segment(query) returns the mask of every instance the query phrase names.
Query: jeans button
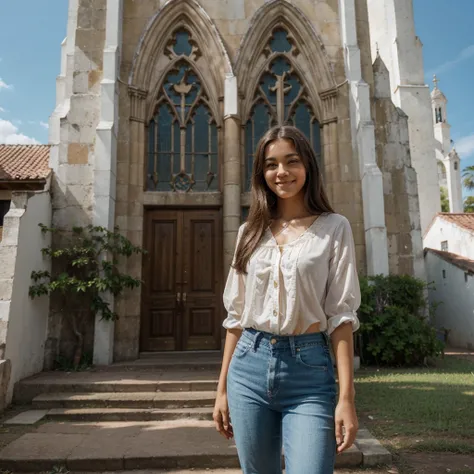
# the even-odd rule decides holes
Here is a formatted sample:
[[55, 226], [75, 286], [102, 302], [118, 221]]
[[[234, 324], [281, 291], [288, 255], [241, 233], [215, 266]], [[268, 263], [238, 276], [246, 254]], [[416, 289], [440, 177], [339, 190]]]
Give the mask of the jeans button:
[[274, 338], [273, 337], [270, 341], [272, 345], [276, 344], [277, 340]]

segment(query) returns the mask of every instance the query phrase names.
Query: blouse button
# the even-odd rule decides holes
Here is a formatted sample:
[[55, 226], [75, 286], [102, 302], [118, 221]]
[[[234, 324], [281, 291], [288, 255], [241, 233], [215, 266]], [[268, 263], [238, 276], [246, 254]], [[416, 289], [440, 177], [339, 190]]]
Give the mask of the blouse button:
[[274, 316], [278, 316], [276, 315], [278, 314], [276, 310], [274, 310], [273, 313]]
[[274, 288], [277, 288], [278, 286], [278, 282], [276, 281], [274, 281]]

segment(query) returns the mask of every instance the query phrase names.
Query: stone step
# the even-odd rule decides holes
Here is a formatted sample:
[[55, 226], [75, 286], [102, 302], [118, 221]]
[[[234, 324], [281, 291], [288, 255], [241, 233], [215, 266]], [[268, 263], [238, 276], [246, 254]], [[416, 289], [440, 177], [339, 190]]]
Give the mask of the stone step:
[[104, 421], [160, 421], [185, 419], [212, 420], [213, 407], [205, 407], [203, 408], [156, 409], [118, 408], [80, 408], [76, 409], [60, 408], [51, 409], [46, 412], [45, 419], [52, 421], [85, 421], [89, 422]]
[[[25, 434], [11, 443], [0, 451], [0, 469], [23, 472], [35, 472], [51, 470], [55, 467], [63, 466], [72, 471], [102, 472], [141, 469], [162, 469], [166, 472], [179, 469], [215, 469], [238, 468], [239, 465], [234, 442], [226, 440], [217, 433], [212, 421], [196, 420], [177, 420], [171, 421], [136, 422], [98, 422], [94, 423], [80, 422], [55, 422], [45, 423], [37, 427], [35, 431]], [[337, 467], [361, 466], [363, 458], [362, 452], [355, 446], [337, 458]]]
[[93, 392], [168, 392], [201, 391], [212, 391], [216, 389], [218, 380], [217, 373], [210, 371], [192, 371], [182, 372], [160, 371], [111, 371], [89, 371], [76, 373], [58, 372], [45, 372], [23, 380], [15, 386], [14, 400], [15, 404], [27, 404], [40, 394], [55, 392], [78, 392], [82, 393]]
[[221, 367], [221, 358], [214, 357], [208, 358], [201, 358], [196, 360], [188, 359], [183, 360], [168, 358], [151, 358], [140, 359], [133, 361], [116, 363], [106, 367], [106, 371], [112, 371], [135, 370], [160, 370], [183, 371], [195, 371], [212, 370], [218, 372]]
[[215, 397], [215, 392], [205, 391], [201, 392], [134, 392], [128, 393], [124, 392], [114, 393], [78, 393], [58, 392], [41, 394], [34, 398], [31, 406], [35, 409], [68, 408], [83, 408], [87, 407], [96, 408], [104, 407], [127, 408], [179, 408], [202, 407], [210, 407], [214, 405]]

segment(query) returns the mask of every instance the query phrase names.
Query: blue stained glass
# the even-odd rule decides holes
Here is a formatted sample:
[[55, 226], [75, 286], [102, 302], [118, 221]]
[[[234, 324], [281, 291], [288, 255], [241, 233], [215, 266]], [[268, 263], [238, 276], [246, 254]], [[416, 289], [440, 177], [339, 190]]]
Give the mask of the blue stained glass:
[[302, 86], [298, 78], [293, 75], [287, 75], [286, 79], [285, 80], [286, 86], [291, 86], [291, 89], [286, 93], [285, 98], [285, 103], [287, 104], [291, 104], [296, 98], [300, 92]]
[[319, 122], [315, 119], [312, 124], [313, 137], [313, 141], [312, 145], [318, 157], [319, 164], [321, 165], [322, 146], [321, 143], [321, 131]]
[[171, 151], [171, 129], [174, 116], [168, 106], [163, 104], [159, 107], [158, 116], [158, 143], [157, 152]]
[[192, 129], [193, 125], [192, 122], [188, 122], [187, 126], [186, 127], [186, 144], [185, 149], [186, 153], [185, 158], [185, 171], [189, 173], [191, 173], [192, 167], [192, 156], [193, 144]]
[[274, 52], [289, 52], [291, 49], [291, 45], [288, 39], [288, 33], [284, 30], [277, 30], [273, 33], [273, 37], [270, 43], [271, 50]]
[[[251, 120], [247, 123], [246, 144], [246, 148], [247, 164], [246, 168], [247, 186], [250, 190], [250, 180], [253, 164], [253, 156], [255, 152], [255, 148], [258, 142], [271, 125], [270, 120], [270, 115], [267, 106], [263, 103], [258, 103], [254, 108]], [[254, 137], [254, 143], [249, 143], [249, 135]], [[253, 121], [253, 127], [251, 126]]]
[[174, 52], [179, 56], [183, 54], [189, 56], [192, 50], [192, 46], [189, 41], [190, 37], [189, 33], [185, 30], [181, 30], [176, 33], [175, 41], [176, 41], [173, 47]]
[[[215, 123], [211, 123], [211, 150], [213, 153], [217, 153], [218, 149], [218, 138], [217, 127]], [[217, 165], [215, 168], [213, 165], [213, 169], [217, 169]]]
[[148, 146], [147, 181], [147, 190], [153, 190], [155, 187], [153, 180], [154, 167], [155, 159], [155, 128], [156, 126], [154, 120], [152, 120], [149, 125], [148, 130]]
[[197, 187], [199, 191], [203, 191], [207, 189], [206, 179], [207, 177], [207, 173], [209, 170], [209, 154], [196, 154], [195, 156], [194, 173], [195, 179], [198, 185]]
[[289, 62], [286, 58], [280, 56], [275, 59], [272, 63], [270, 67], [270, 69], [274, 74], [279, 75], [283, 75], [284, 72], [289, 72], [291, 68], [291, 66]]
[[297, 128], [306, 135], [309, 140], [311, 136], [311, 121], [312, 115], [307, 104], [300, 102], [297, 106], [295, 111], [294, 118], [294, 123]]
[[159, 182], [157, 188], [158, 191], [165, 191], [169, 190], [169, 182], [171, 179], [171, 153], [160, 153], [158, 157], [158, 168]]
[[180, 169], [180, 159], [181, 137], [181, 132], [179, 123], [176, 119], [173, 124], [174, 142], [174, 149], [173, 158], [174, 156], [173, 165], [173, 173], [175, 174], [179, 173]]
[[263, 91], [267, 97], [267, 98], [272, 104], [276, 104], [276, 91], [272, 91], [269, 89], [275, 87], [276, 80], [274, 76], [275, 75], [266, 74], [262, 77], [261, 86]]
[[209, 116], [208, 112], [207, 107], [201, 104], [195, 111], [194, 117], [195, 123], [195, 152], [203, 152], [207, 153], [209, 149], [209, 126], [208, 124], [209, 120]]

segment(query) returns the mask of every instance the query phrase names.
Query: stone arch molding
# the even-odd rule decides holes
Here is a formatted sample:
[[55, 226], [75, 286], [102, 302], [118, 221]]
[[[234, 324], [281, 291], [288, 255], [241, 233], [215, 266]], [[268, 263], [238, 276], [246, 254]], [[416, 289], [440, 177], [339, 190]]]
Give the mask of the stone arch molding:
[[314, 107], [320, 123], [336, 120], [336, 105], [337, 87], [333, 72], [330, 66], [330, 62], [322, 41], [312, 26], [299, 9], [285, 0], [273, 0], [262, 6], [255, 14], [240, 47], [235, 67], [239, 89], [242, 95], [242, 119], [245, 120], [249, 114], [252, 106], [253, 94], [257, 86], [262, 73], [267, 66], [269, 53], [266, 49], [274, 31], [279, 28], [283, 28], [289, 33], [294, 47], [291, 61], [296, 71], [304, 78], [314, 78], [305, 82], [309, 97]]
[[[217, 99], [224, 97], [224, 80], [227, 73], [233, 75], [233, 68], [223, 42], [215, 25], [209, 16], [196, 0], [170, 0], [151, 18], [140, 39], [133, 60], [128, 82], [131, 91], [141, 91], [143, 96], [147, 96], [147, 105], [143, 111], [144, 115], [148, 115], [148, 109], [153, 106], [151, 102], [160, 83], [162, 78], [156, 78], [156, 69], [162, 58], [167, 56], [167, 50], [170, 39], [175, 31], [181, 28], [188, 30], [192, 36], [207, 67], [208, 72], [204, 78], [200, 76], [206, 89], [212, 98], [214, 112], [218, 112]], [[196, 72], [200, 69], [196, 66]]]

